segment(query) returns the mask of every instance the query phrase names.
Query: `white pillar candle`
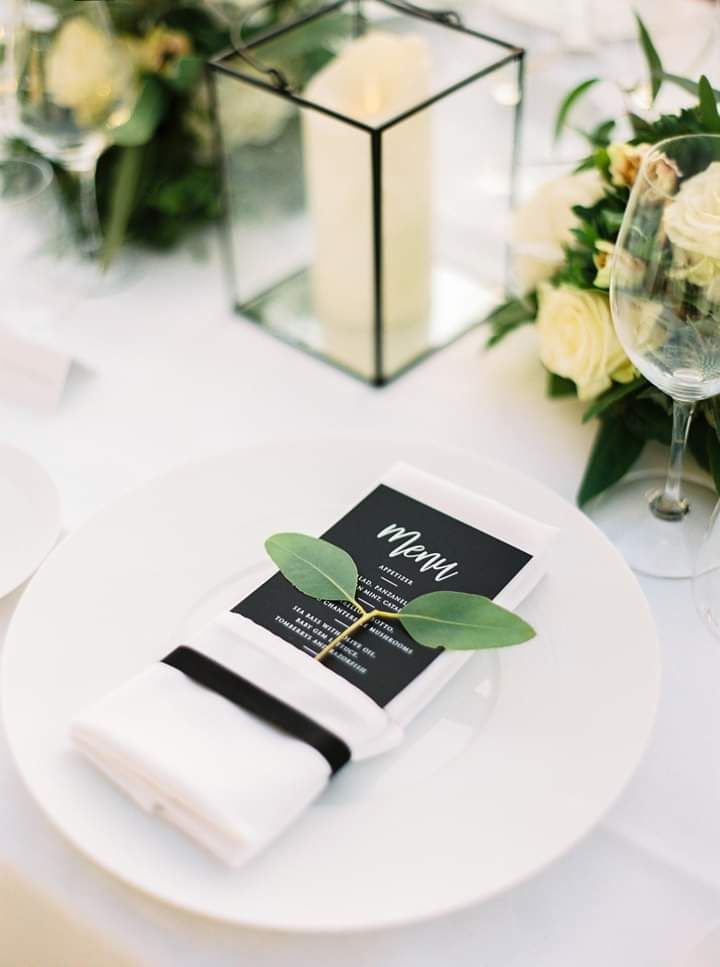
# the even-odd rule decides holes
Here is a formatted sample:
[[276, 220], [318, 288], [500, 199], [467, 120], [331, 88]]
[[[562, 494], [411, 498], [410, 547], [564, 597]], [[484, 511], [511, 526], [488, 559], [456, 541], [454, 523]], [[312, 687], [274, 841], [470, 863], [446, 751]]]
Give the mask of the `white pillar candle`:
[[[315, 312], [323, 325], [328, 351], [368, 375], [373, 374], [374, 288], [373, 190], [370, 134], [312, 109], [303, 112], [305, 174], [313, 237], [312, 294]], [[385, 368], [398, 367], [417, 351], [429, 317], [431, 289], [431, 142], [430, 111], [425, 109], [382, 133], [382, 306]], [[430, 94], [431, 65], [428, 45], [419, 37], [373, 31], [352, 42], [310, 82], [303, 95], [306, 99], [374, 127], [414, 106]]]

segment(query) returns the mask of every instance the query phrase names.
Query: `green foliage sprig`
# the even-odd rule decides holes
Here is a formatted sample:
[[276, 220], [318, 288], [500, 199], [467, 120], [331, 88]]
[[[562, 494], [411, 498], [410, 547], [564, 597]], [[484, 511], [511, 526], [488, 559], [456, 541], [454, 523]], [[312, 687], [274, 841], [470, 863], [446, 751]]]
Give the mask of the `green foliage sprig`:
[[347, 602], [361, 614], [359, 618], [318, 652], [314, 659], [322, 661], [336, 646], [375, 619], [399, 621], [405, 630], [418, 644], [432, 648], [442, 647], [451, 650], [473, 650], [503, 647], [522, 643], [534, 637], [536, 631], [522, 619], [483, 596], [451, 591], [437, 591], [418, 596], [398, 611], [367, 610], [357, 599], [358, 569], [352, 557], [343, 549], [327, 541], [296, 533], [279, 533], [269, 537], [265, 544], [266, 551], [286, 579], [302, 593], [314, 599]]
[[[582, 417], [583, 423], [597, 418], [599, 426], [578, 492], [578, 502], [581, 506], [623, 478], [650, 440], [669, 445], [672, 422], [672, 401], [641, 376], [628, 383], [612, 385], [586, 407]], [[565, 285], [606, 294], [606, 290], [596, 286], [597, 268], [595, 260], [598, 242], [616, 243], [630, 189], [611, 180], [609, 148], [617, 121], [609, 118], [583, 134], [592, 150], [580, 163], [575, 172], [596, 170], [603, 181], [603, 195], [594, 205], [573, 207], [577, 221], [571, 245], [565, 247], [563, 264], [549, 281], [554, 285]], [[720, 94], [704, 76], [697, 83], [666, 71], [644, 23], [637, 17], [638, 39], [647, 63], [649, 92], [653, 103], [664, 83], [672, 84], [699, 98], [696, 106], [648, 120], [630, 112], [627, 116], [632, 132], [629, 144], [651, 144], [678, 135], [720, 132], [720, 117], [717, 104]], [[707, 400], [697, 404], [688, 444], [699, 465], [711, 474], [720, 495], [720, 425], [717, 400]], [[493, 347], [520, 326], [534, 323], [539, 308], [536, 290], [518, 298], [507, 300], [486, 318], [492, 332], [486, 344]], [[593, 77], [573, 88], [560, 104], [555, 125], [555, 135], [558, 139], [570, 122], [571, 114], [580, 99], [601, 81]], [[548, 395], [552, 397], [577, 395], [574, 382], [548, 373]]]

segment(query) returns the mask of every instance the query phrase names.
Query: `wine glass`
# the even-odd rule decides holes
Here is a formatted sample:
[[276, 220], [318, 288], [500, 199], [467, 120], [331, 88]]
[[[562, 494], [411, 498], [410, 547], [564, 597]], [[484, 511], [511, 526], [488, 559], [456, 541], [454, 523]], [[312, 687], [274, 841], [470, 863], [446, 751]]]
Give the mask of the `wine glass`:
[[[57, 239], [58, 211], [53, 189], [53, 172], [51, 166], [42, 160], [22, 156], [4, 149], [2, 141], [17, 134], [16, 69], [16, 51], [21, 21], [21, 0], [0, 0], [0, 238], [13, 241], [2, 248], [2, 298], [0, 302], [0, 321], [4, 322], [25, 316], [29, 301], [17, 298], [23, 273], [15, 272], [16, 266], [44, 252], [48, 252]], [[39, 293], [36, 280], [32, 292], [34, 298]]]
[[664, 577], [689, 577], [716, 500], [714, 490], [703, 479], [682, 480], [683, 459], [695, 404], [720, 392], [720, 135], [688, 135], [663, 140], [647, 151], [632, 190], [613, 256], [610, 297], [613, 319], [619, 340], [632, 363], [649, 382], [673, 400], [673, 412], [670, 463], [665, 477], [654, 471], [637, 471], [599, 499], [590, 514], [623, 551], [630, 565], [643, 573]]
[[20, 20], [19, 0], [0, 0], [0, 137], [12, 134], [14, 128], [16, 79], [15, 64], [15, 52]]
[[102, 238], [95, 192], [95, 177], [98, 158], [108, 143], [111, 130], [128, 120], [135, 100], [134, 72], [129, 57], [113, 32], [111, 22], [103, 0], [55, 0], [45, 3], [34, 1], [24, 5], [24, 32], [16, 54], [18, 83], [17, 92], [19, 133], [38, 151], [76, 176], [79, 189], [79, 214], [82, 255], [95, 260], [101, 252]]

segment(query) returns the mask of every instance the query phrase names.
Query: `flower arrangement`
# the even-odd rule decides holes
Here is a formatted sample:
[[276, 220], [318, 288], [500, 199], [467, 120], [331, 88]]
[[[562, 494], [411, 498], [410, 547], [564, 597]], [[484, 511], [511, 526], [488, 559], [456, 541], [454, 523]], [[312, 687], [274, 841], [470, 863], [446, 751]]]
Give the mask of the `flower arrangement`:
[[[500, 305], [487, 317], [492, 330], [488, 345], [494, 345], [520, 326], [533, 322], [537, 328], [540, 358], [548, 373], [548, 394], [553, 397], [573, 395], [586, 404], [583, 421], [598, 420], [599, 427], [579, 490], [578, 501], [581, 506], [621, 479], [632, 466], [648, 441], [670, 443], [672, 424], [672, 400], [642, 376], [626, 356], [614, 331], [609, 302], [610, 266], [629, 195], [646, 152], [655, 143], [676, 135], [720, 133], [719, 95], [704, 76], [698, 83], [666, 73], [646, 28], [638, 18], [639, 37], [649, 66], [652, 103], [664, 83], [674, 83], [698, 97], [698, 105], [650, 121], [630, 112], [627, 116], [632, 136], [626, 141], [612, 140], [617, 121], [607, 120], [586, 135], [592, 149], [573, 174], [550, 183], [516, 215], [515, 240], [546, 243], [541, 257], [531, 257], [521, 248], [515, 264], [516, 277], [523, 294]], [[682, 274], [683, 284], [701, 287], [706, 296], [720, 297], [720, 242], [716, 224], [720, 216], [720, 166], [711, 165], [707, 172], [684, 185], [676, 204], [666, 211], [666, 231], [672, 244], [697, 252], [699, 193], [704, 212], [710, 197], [718, 212], [705, 223], [706, 242], [702, 253], [672, 270]], [[701, 468], [711, 473], [720, 494], [720, 406], [715, 398], [698, 403], [688, 443]], [[561, 132], [576, 101], [598, 81], [592, 78], [568, 93], [558, 112], [556, 134]], [[652, 181], [674, 186], [678, 173], [670, 162], [660, 159]], [[682, 246], [688, 220], [693, 221], [693, 244]], [[623, 272], [631, 276], [634, 266], [627, 251], [623, 251]], [[543, 219], [544, 239], [534, 237], [542, 211], [553, 215]]]
[[[216, 220], [220, 213], [221, 190], [204, 71], [206, 60], [232, 45], [234, 29], [255, 5], [252, 0], [189, 0], [181, 4], [168, 0], [113, 0], [105, 4], [121, 46], [123, 70], [129, 75], [121, 80], [132, 87], [134, 105], [127, 120], [107, 132], [110, 142], [98, 165], [96, 187], [105, 240], [105, 261], [109, 261], [125, 239], [159, 249], [170, 248], [194, 230]], [[92, 124], [94, 115], [100, 115], [102, 92], [118, 86], [120, 79], [107, 73], [117, 70], [118, 58], [109, 56], [108, 39], [82, 18], [70, 20], [57, 37], [48, 62], [48, 84], [56, 103], [71, 109], [81, 124]], [[263, 144], [280, 135], [286, 117], [267, 114], [264, 101], [260, 110], [250, 88], [237, 101], [239, 136], [251, 143]], [[242, 37], [249, 39], [299, 11], [304, 0], [275, 0], [256, 15]], [[77, 184], [72, 176], [56, 165], [56, 175], [71, 218], [77, 210]], [[46, 0], [50, 5], [63, 0]]]

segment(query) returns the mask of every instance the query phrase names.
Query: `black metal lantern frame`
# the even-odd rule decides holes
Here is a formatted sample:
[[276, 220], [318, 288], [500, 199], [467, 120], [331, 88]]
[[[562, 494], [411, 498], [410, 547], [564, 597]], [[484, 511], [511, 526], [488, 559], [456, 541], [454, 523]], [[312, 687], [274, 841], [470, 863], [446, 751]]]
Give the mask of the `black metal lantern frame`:
[[[235, 310], [276, 335], [376, 385], [385, 383], [480, 322], [505, 287], [507, 258], [505, 224], [486, 216], [487, 208], [462, 186], [479, 182], [472, 154], [482, 169], [487, 151], [498, 162], [492, 178], [502, 177], [503, 189], [496, 192], [505, 216], [511, 208], [516, 172], [523, 89], [523, 49], [465, 26], [456, 13], [429, 11], [398, 0], [338, 0], [216, 57], [210, 63], [210, 85], [222, 161], [226, 218], [225, 244]], [[435, 172], [430, 193], [452, 192], [452, 202], [438, 208], [462, 213], [473, 209], [478, 231], [494, 229], [496, 234], [483, 240], [474, 254], [473, 221], [452, 245], [465, 264], [465, 280], [473, 280], [473, 264], [496, 263], [495, 279], [481, 298], [469, 282], [456, 283], [433, 274], [431, 307], [424, 322], [400, 324], [388, 317], [388, 277], [402, 299], [394, 241], [385, 220], [391, 191], [385, 163], [388, 140], [412, 120], [454, 102], [456, 119], [441, 118], [441, 132], [474, 131], [472, 147], [453, 146], [454, 133], [439, 137], [445, 167]], [[366, 139], [368, 154], [369, 271], [355, 282], [350, 265], [346, 301], [368, 303], [367, 327], [318, 320], [309, 277], [314, 256], [312, 216], [307, 209], [307, 179], [304, 171], [302, 117], [308, 114], [329, 118]], [[443, 53], [436, 58], [443, 68], [416, 102], [374, 124], [306, 96], [307, 82], [335, 56], [333, 25], [339, 25], [347, 44], [381, 24], [380, 11], [389, 18], [391, 30], [401, 21], [437, 37]], [[472, 117], [479, 81], [497, 78], [481, 99], [489, 116]], [[252, 135], [258, 119], [284, 116], [286, 126]], [[504, 133], [501, 147], [491, 141], [500, 125], [493, 122], [493, 111], [500, 111]], [[482, 55], [475, 64], [468, 43], [482, 44]], [[461, 40], [465, 47], [455, 67], [453, 45]], [[341, 235], [351, 238], [356, 228], [351, 217]], [[442, 239], [432, 241], [433, 248], [443, 247]], [[358, 156], [363, 157], [362, 141], [358, 140]]]

